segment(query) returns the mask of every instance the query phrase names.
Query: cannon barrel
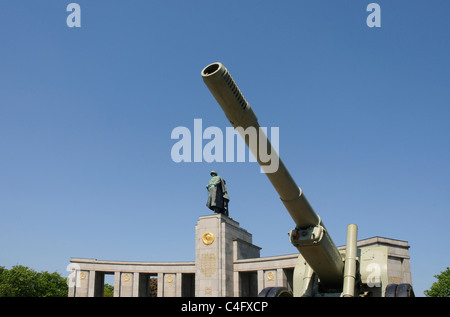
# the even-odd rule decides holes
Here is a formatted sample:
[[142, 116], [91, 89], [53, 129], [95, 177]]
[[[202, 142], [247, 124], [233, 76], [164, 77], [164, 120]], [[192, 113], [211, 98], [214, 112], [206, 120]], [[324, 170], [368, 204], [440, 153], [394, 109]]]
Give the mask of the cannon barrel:
[[[226, 116], [232, 125], [241, 135], [272, 184], [296, 225], [295, 229], [290, 232], [290, 241], [299, 251], [308, 264], [318, 276], [322, 284], [328, 287], [339, 287], [342, 283], [344, 263], [341, 256], [320, 218], [313, 210], [302, 191], [297, 185], [286, 168], [263, 131], [260, 127], [256, 116], [226, 68], [220, 63], [216, 62], [205, 67], [201, 73], [204, 82], [223, 110]], [[259, 148], [263, 144], [271, 151], [271, 160], [278, 159], [277, 170], [269, 168], [267, 160], [262, 160]], [[257, 142], [251, 142], [242, 131], [246, 131], [253, 126], [257, 134]]]

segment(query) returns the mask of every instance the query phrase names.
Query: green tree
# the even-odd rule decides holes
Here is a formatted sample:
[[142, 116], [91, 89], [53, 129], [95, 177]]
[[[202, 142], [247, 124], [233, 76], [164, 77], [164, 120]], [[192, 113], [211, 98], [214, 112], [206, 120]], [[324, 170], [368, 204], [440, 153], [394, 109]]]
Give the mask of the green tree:
[[114, 286], [113, 286], [109, 284], [105, 283], [104, 286], [104, 297], [114, 297]]
[[0, 297], [67, 297], [68, 289], [66, 279], [56, 272], [50, 273], [46, 271], [42, 272], [36, 272], [36, 271], [24, 266], [19, 265], [17, 266], [13, 266], [10, 270], [0, 267]]
[[38, 273], [37, 290], [37, 296], [44, 297], [68, 297], [68, 290], [67, 279], [56, 272], [50, 273], [46, 271]]
[[429, 290], [424, 291], [425, 296], [430, 297], [450, 297], [450, 270], [447, 266], [446, 270], [437, 275], [434, 276], [438, 281], [432, 284], [432, 285]]

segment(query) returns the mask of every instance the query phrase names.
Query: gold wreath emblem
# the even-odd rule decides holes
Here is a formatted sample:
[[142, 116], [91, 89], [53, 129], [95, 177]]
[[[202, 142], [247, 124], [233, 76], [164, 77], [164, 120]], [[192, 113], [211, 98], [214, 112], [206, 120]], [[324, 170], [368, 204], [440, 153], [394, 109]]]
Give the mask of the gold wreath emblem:
[[126, 273], [128, 274], [124, 274], [123, 276], [123, 280], [126, 282], [128, 282], [130, 279], [130, 274]]
[[215, 238], [213, 233], [209, 232], [207, 232], [203, 234], [202, 239], [202, 240], [205, 245], [209, 245], [213, 243]]
[[86, 273], [84, 272], [80, 272], [80, 279], [83, 279], [81, 280], [86, 279]]
[[270, 281], [274, 279], [274, 275], [272, 271], [269, 271], [267, 274], [267, 279]]
[[171, 275], [167, 275], [166, 281], [169, 283], [172, 283], [173, 281], [173, 276]]

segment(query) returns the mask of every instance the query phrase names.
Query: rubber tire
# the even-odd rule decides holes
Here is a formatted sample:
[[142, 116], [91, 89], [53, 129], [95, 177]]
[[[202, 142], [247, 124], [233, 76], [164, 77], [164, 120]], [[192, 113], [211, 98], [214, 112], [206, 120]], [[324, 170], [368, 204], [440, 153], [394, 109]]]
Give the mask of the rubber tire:
[[415, 297], [413, 290], [411, 285], [406, 283], [402, 283], [404, 284], [399, 284], [397, 288], [397, 297]]
[[390, 284], [386, 286], [385, 295], [385, 297], [397, 297], [397, 292], [398, 284]]
[[258, 297], [291, 297], [293, 296], [291, 291], [284, 287], [268, 287], [264, 289], [259, 293]]
[[390, 284], [386, 287], [385, 296], [386, 297], [415, 297], [413, 290], [411, 285], [407, 283], [403, 283], [401, 284]]

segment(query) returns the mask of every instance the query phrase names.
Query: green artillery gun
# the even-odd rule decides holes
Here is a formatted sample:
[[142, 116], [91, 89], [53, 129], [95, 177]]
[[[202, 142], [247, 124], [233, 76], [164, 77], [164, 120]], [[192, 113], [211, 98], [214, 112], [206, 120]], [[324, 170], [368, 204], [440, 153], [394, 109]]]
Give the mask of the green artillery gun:
[[[285, 288], [279, 287], [264, 288], [260, 293], [260, 297], [285, 296], [306, 297], [337, 296], [350, 297], [365, 296], [388, 297], [411, 297], [415, 295], [410, 284], [388, 284], [387, 260], [388, 262], [387, 247], [382, 246], [357, 248], [357, 226], [352, 224], [347, 227], [347, 242], [345, 250], [338, 250], [319, 215], [312, 209], [303, 192], [297, 185], [284, 165], [259, 124], [256, 116], [226, 68], [220, 63], [214, 63], [205, 67], [201, 73], [204, 82], [223, 110], [230, 123], [241, 135], [280, 197], [282, 202], [297, 226], [289, 232], [290, 241], [300, 252], [294, 271], [293, 280], [293, 294]], [[260, 150], [261, 145], [270, 150], [271, 158], [278, 160], [277, 169], [271, 170], [266, 159], [262, 160]], [[252, 142], [245, 134], [250, 128], [256, 132], [257, 138], [256, 142]]]

